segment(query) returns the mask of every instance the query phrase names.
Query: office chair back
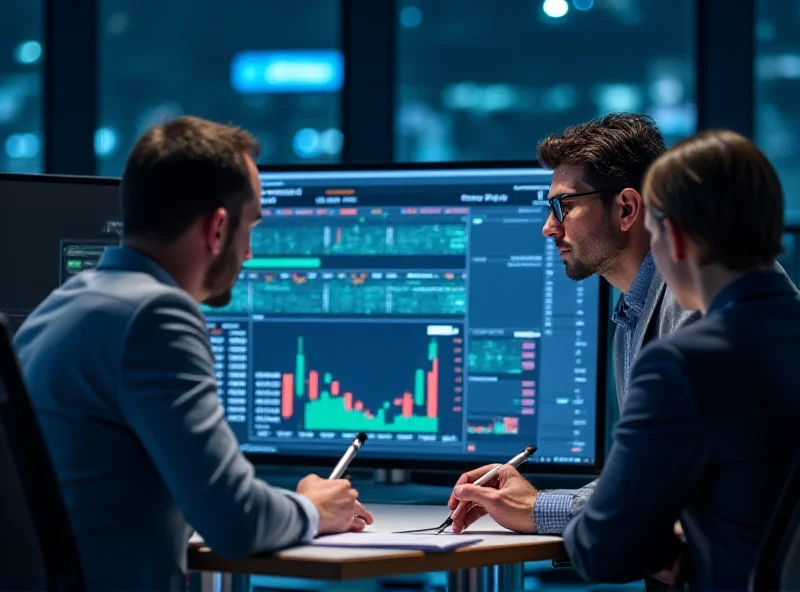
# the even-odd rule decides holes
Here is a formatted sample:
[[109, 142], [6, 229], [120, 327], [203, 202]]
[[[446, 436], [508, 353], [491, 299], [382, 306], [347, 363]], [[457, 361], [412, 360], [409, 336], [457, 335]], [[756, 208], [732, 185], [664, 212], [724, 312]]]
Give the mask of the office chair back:
[[749, 592], [800, 591], [800, 450], [797, 450], [794, 461], [758, 551], [749, 584]]
[[32, 590], [54, 592], [76, 592], [84, 589], [83, 575], [76, 542], [48, 451], [14, 351], [8, 319], [0, 314], [0, 484], [0, 550], [0, 590]]

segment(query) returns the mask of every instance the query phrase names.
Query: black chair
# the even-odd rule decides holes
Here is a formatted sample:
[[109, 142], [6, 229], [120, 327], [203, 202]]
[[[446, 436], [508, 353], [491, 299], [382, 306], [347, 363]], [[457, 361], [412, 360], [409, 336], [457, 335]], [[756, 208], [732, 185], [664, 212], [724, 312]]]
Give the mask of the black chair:
[[0, 585], [0, 590], [32, 590], [54, 592], [77, 592], [84, 590], [84, 579], [75, 539], [48, 451], [21, 373], [11, 339], [11, 331], [8, 319], [0, 314], [0, 484]]
[[800, 450], [798, 450], [784, 486], [759, 548], [749, 582], [749, 592], [800, 591]]

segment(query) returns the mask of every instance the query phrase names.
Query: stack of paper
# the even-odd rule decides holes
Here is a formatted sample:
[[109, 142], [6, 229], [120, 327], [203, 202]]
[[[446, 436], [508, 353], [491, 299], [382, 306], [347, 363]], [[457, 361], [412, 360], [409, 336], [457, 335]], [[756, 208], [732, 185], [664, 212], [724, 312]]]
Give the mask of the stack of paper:
[[447, 551], [476, 543], [482, 540], [480, 536], [466, 535], [448, 535], [393, 533], [365, 531], [367, 532], [351, 532], [339, 534], [321, 536], [313, 540], [310, 545], [318, 546], [368, 548], [381, 548], [438, 552]]

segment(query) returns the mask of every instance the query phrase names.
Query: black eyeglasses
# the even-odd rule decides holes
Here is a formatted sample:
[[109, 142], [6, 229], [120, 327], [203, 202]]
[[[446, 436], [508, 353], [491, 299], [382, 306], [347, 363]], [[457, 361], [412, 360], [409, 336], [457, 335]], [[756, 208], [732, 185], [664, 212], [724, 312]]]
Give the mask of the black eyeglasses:
[[562, 200], [594, 195], [610, 193], [617, 193], [623, 190], [624, 188], [618, 189], [607, 189], [595, 190], [587, 192], [564, 194], [554, 196], [548, 199], [550, 210], [555, 218], [559, 223], [563, 222], [565, 216], [562, 205]]

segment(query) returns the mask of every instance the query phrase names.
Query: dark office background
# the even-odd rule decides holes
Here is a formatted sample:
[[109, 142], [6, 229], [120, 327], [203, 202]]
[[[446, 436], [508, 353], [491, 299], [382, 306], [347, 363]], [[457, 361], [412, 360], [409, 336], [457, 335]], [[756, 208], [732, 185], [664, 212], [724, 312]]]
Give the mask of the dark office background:
[[[3, 0], [0, 4], [0, 171], [120, 175], [131, 143], [151, 124], [184, 113], [242, 125], [254, 133], [263, 145], [262, 164], [305, 163], [534, 159], [536, 142], [549, 133], [609, 111], [626, 110], [652, 114], [670, 143], [707, 127], [726, 127], [753, 137], [778, 169], [787, 195], [787, 223], [800, 225], [800, 35], [800, 0], [226, 0]], [[788, 233], [782, 261], [797, 282], [800, 278], [800, 239]], [[281, 62], [271, 80], [253, 79], [247, 66], [270, 58]], [[617, 412], [609, 405], [610, 427]]]
[[[263, 163], [307, 163], [373, 159], [408, 161], [533, 158], [537, 140], [550, 132], [614, 109], [651, 113], [671, 142], [709, 125], [732, 127], [754, 137], [779, 169], [787, 191], [789, 220], [800, 221], [800, 126], [800, 36], [800, 3], [796, 0], [510, 0], [260, 0], [137, 2], [130, 0], [6, 0], [0, 4], [0, 171], [120, 174], [126, 154], [137, 135], [154, 122], [185, 112], [240, 124], [253, 131], [264, 145]], [[323, 58], [311, 56], [303, 66], [331, 68], [307, 72], [305, 88], [293, 93], [276, 84], [270, 91], [233, 87], [232, 78], [242, 51], [321, 50]], [[330, 83], [337, 57], [345, 62], [344, 84]]]

